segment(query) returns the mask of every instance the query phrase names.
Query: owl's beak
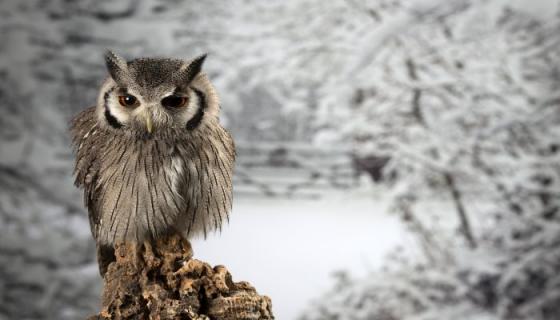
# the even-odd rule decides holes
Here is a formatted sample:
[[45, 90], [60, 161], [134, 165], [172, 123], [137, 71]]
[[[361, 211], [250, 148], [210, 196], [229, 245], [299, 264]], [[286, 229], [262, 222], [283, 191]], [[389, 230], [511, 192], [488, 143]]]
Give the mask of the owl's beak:
[[146, 128], [149, 134], [151, 134], [153, 130], [153, 126], [152, 119], [150, 115], [146, 115], [145, 118], [146, 124]]

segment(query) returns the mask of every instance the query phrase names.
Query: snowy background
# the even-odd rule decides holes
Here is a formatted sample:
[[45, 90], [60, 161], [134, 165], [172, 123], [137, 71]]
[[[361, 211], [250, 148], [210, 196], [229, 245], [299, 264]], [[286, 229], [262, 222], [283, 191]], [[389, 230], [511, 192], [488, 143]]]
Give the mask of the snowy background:
[[166, 0], [34, 0], [0, 1], [0, 309], [0, 319], [82, 319], [98, 310], [100, 284], [89, 227], [79, 191], [74, 188], [67, 122], [78, 111], [93, 104], [105, 72], [102, 56], [107, 47], [128, 58], [153, 55], [190, 58], [204, 52], [210, 53], [204, 68], [221, 94], [223, 109], [222, 121], [237, 141], [239, 158], [236, 169], [234, 206], [230, 225], [219, 235], [193, 241], [196, 258], [227, 266], [237, 280], [247, 280], [272, 298], [275, 315], [282, 320], [449, 320], [551, 320], [560, 318], [560, 36], [560, 3], [552, 0], [376, 0], [269, 0], [194, 1]]

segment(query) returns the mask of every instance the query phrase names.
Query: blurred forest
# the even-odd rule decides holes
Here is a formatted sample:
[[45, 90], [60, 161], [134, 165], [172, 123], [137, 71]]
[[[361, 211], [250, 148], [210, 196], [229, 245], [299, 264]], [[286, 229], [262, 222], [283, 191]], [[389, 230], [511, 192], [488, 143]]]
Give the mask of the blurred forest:
[[[222, 121], [233, 134], [241, 150], [274, 150], [269, 155], [269, 167], [286, 165], [281, 146], [318, 154], [301, 157], [291, 167], [322, 167], [318, 158], [347, 157], [341, 163], [354, 174], [374, 178], [379, 193], [391, 204], [391, 214], [397, 215], [415, 237], [418, 247], [413, 254], [396, 251], [384, 262], [384, 267], [363, 278], [341, 271], [329, 292], [317, 292], [317, 298], [301, 316], [302, 320], [336, 319], [423, 320], [471, 319], [482, 320], [551, 320], [560, 318], [560, 49], [560, 7], [556, 1], [456, 0], [444, 1], [274, 0], [190, 1], [168, 0], [80, 1], [58, 0], [0, 1], [0, 212], [0, 319], [77, 319], [96, 312], [100, 283], [94, 258], [94, 247], [79, 190], [74, 189], [67, 123], [72, 115], [95, 102], [98, 87], [106, 73], [101, 55], [108, 47], [128, 58], [153, 55], [190, 58], [203, 52], [210, 53], [205, 68], [222, 97]], [[249, 184], [255, 173], [245, 167], [250, 152], [241, 151], [237, 182]]]

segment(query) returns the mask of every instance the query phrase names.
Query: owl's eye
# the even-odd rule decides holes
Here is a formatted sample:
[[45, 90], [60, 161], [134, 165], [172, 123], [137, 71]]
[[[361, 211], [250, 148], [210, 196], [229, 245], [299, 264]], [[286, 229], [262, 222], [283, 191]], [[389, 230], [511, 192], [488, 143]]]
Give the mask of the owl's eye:
[[175, 95], [171, 95], [162, 99], [161, 102], [162, 105], [167, 108], [178, 108], [182, 107], [187, 103], [188, 99], [185, 97]]
[[137, 98], [131, 95], [122, 95], [124, 96], [119, 96], [119, 103], [123, 106], [129, 108], [134, 108], [138, 106], [139, 104], [139, 102]]

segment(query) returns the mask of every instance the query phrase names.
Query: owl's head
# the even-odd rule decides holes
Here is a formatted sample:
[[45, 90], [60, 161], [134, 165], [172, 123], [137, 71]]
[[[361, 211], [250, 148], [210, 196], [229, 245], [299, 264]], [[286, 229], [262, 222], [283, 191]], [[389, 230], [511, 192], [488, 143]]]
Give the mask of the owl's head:
[[97, 112], [99, 124], [111, 130], [119, 130], [147, 137], [153, 137], [170, 129], [181, 129], [194, 130], [209, 119], [217, 119], [219, 112], [219, 102], [214, 89], [205, 75], [201, 71], [206, 55], [200, 56], [190, 61], [162, 58], [143, 58], [127, 61], [110, 51], [105, 54], [105, 60], [109, 75], [103, 84], [98, 99]]

